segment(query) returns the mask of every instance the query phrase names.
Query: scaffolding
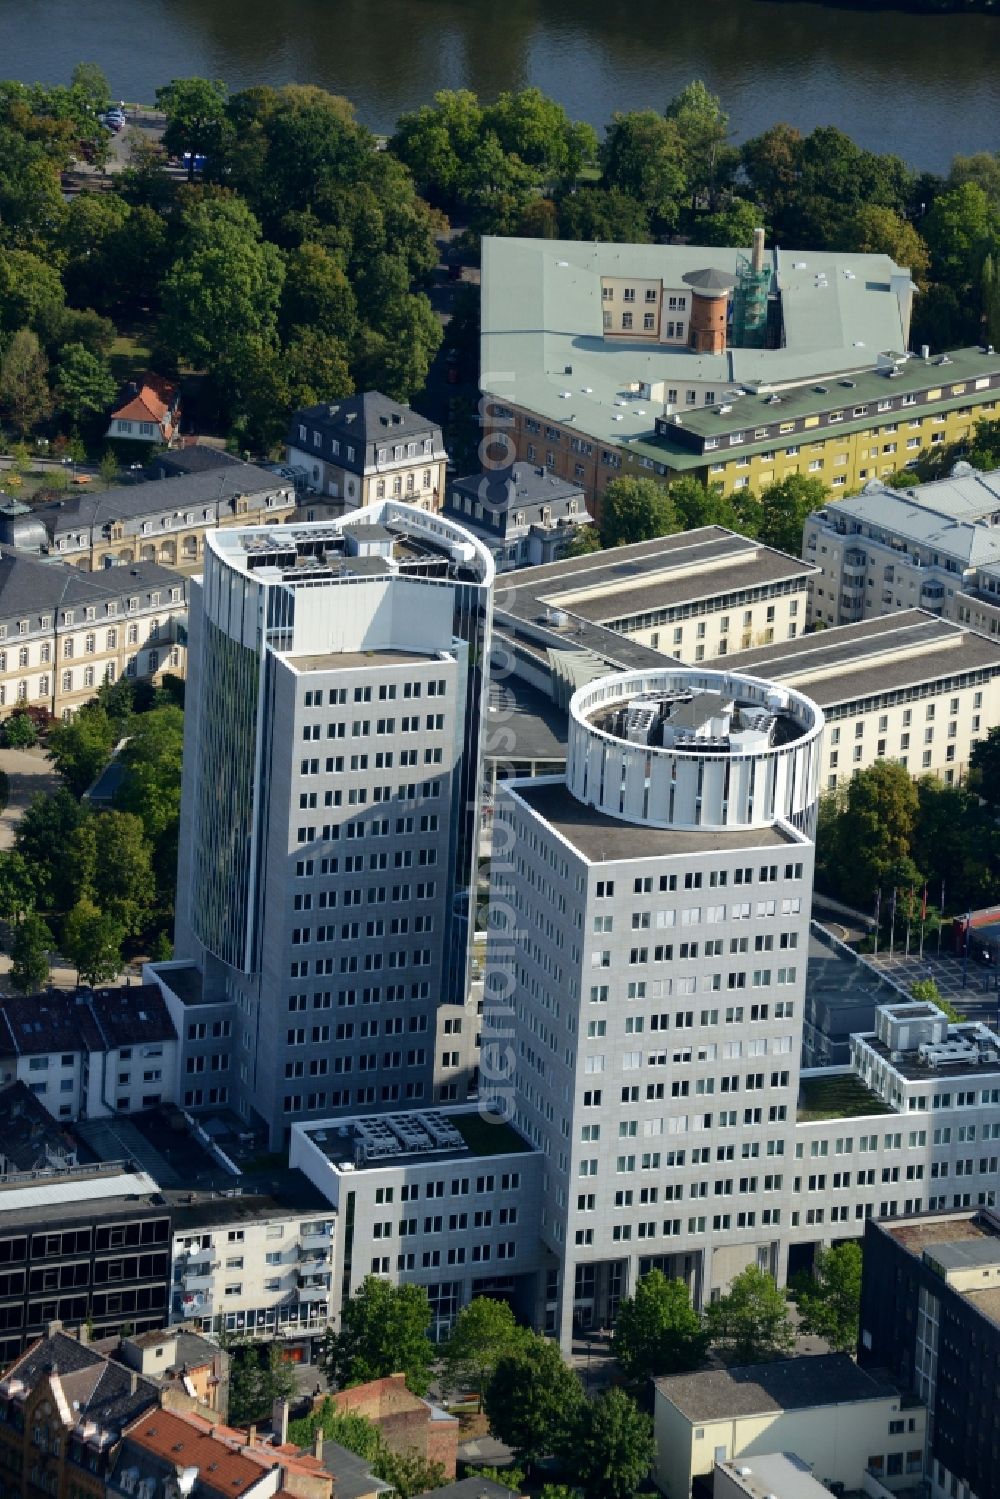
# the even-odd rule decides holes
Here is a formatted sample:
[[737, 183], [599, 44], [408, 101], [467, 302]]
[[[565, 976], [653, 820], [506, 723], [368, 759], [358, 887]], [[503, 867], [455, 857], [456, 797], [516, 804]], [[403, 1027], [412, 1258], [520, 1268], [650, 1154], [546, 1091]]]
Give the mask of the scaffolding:
[[771, 277], [770, 268], [755, 271], [749, 257], [740, 254], [737, 261], [737, 273], [734, 294], [732, 341], [733, 347], [750, 348], [763, 348], [766, 342], [768, 295]]

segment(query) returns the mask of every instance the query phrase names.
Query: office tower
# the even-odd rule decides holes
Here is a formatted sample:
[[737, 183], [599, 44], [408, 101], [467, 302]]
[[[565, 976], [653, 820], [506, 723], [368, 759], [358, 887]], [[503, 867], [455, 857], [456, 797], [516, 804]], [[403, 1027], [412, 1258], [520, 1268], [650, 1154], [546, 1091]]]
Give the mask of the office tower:
[[455, 523], [404, 504], [385, 500], [336, 521], [211, 531], [206, 538], [204, 577], [193, 585], [179, 862], [175, 963], [157, 971], [186, 1008], [185, 1054], [187, 1107], [232, 1105], [246, 1124], [279, 1145], [293, 1119], [430, 1102], [437, 1006], [465, 999], [469, 899], [475, 871], [483, 673], [489, 642], [493, 563], [487, 551]]
[[620, 1298], [653, 1266], [686, 1280], [698, 1305], [751, 1262], [784, 1278], [791, 1203], [795, 1124], [822, 713], [800, 693], [721, 671], [668, 667], [604, 677], [580, 689], [571, 702], [566, 776], [507, 782], [499, 789], [493, 832], [493, 882], [481, 1069], [491, 1100], [546, 1157], [541, 1235], [553, 1258], [545, 1294], [547, 1327], [566, 1344], [574, 1325], [610, 1325]]

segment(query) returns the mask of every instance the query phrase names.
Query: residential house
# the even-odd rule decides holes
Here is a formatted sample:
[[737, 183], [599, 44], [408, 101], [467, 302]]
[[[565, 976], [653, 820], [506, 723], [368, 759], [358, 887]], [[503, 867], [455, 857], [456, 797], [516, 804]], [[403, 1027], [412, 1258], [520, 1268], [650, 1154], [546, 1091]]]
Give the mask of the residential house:
[[455, 479], [450, 485], [445, 511], [472, 533], [491, 551], [498, 572], [556, 561], [561, 557], [580, 526], [590, 523], [581, 486], [574, 481], [567, 481], [534, 465], [516, 463], [496, 471]]
[[110, 439], [169, 444], [179, 429], [181, 414], [180, 390], [177, 385], [155, 374], [146, 374], [128, 382], [119, 395], [119, 403], [111, 414], [105, 436]]
[[287, 445], [288, 464], [306, 471], [309, 492], [303, 503], [304, 519], [320, 520], [368, 506], [379, 499], [399, 499], [426, 510], [440, 511], [444, 499], [447, 458], [441, 428], [429, 419], [377, 392], [367, 392], [334, 402], [301, 409], [292, 416]]
[[23, 1084], [54, 1119], [68, 1121], [99, 1118], [149, 1109], [176, 1098], [178, 1087], [178, 1037], [158, 985], [142, 985], [68, 993], [53, 990], [33, 996], [0, 996], [0, 1082]]
[[[0, 1180], [13, 1176], [77, 1165], [78, 1143], [72, 1134], [57, 1122], [25, 1081], [12, 1081], [0, 1086]], [[5, 1064], [2, 1076], [8, 1076], [8, 1068]]]

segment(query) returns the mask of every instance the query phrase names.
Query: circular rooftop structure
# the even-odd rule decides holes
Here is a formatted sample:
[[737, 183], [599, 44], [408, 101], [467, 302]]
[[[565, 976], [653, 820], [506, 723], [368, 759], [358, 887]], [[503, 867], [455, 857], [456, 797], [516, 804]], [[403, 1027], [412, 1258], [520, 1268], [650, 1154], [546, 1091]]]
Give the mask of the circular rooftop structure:
[[815, 702], [793, 689], [723, 670], [668, 668], [604, 676], [579, 689], [571, 699], [566, 777], [569, 790], [582, 802], [623, 821], [663, 828], [719, 830], [768, 826], [783, 820], [799, 828], [812, 827], [817, 803], [823, 714]]

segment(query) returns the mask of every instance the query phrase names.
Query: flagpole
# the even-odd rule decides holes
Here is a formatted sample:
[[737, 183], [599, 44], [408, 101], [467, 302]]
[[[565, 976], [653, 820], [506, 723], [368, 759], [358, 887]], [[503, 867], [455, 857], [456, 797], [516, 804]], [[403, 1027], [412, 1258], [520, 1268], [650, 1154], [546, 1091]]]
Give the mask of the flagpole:
[[909, 956], [910, 936], [912, 913], [912, 899], [913, 893], [912, 888], [907, 892], [906, 930], [905, 937], [905, 956], [907, 960]]
[[894, 932], [897, 898], [897, 887], [893, 887], [892, 897], [890, 911], [890, 940], [889, 957], [891, 962], [894, 955]]
[[944, 913], [945, 891], [945, 882], [942, 878], [941, 891], [941, 899], [939, 917], [939, 923], [937, 939], [937, 954], [940, 958]]
[[876, 892], [875, 910], [874, 949], [874, 956], [877, 957], [878, 951], [881, 898], [881, 888], [879, 887]]
[[924, 952], [924, 940], [925, 924], [927, 912], [927, 885], [925, 881], [922, 898], [921, 911], [919, 958], [922, 963]]

